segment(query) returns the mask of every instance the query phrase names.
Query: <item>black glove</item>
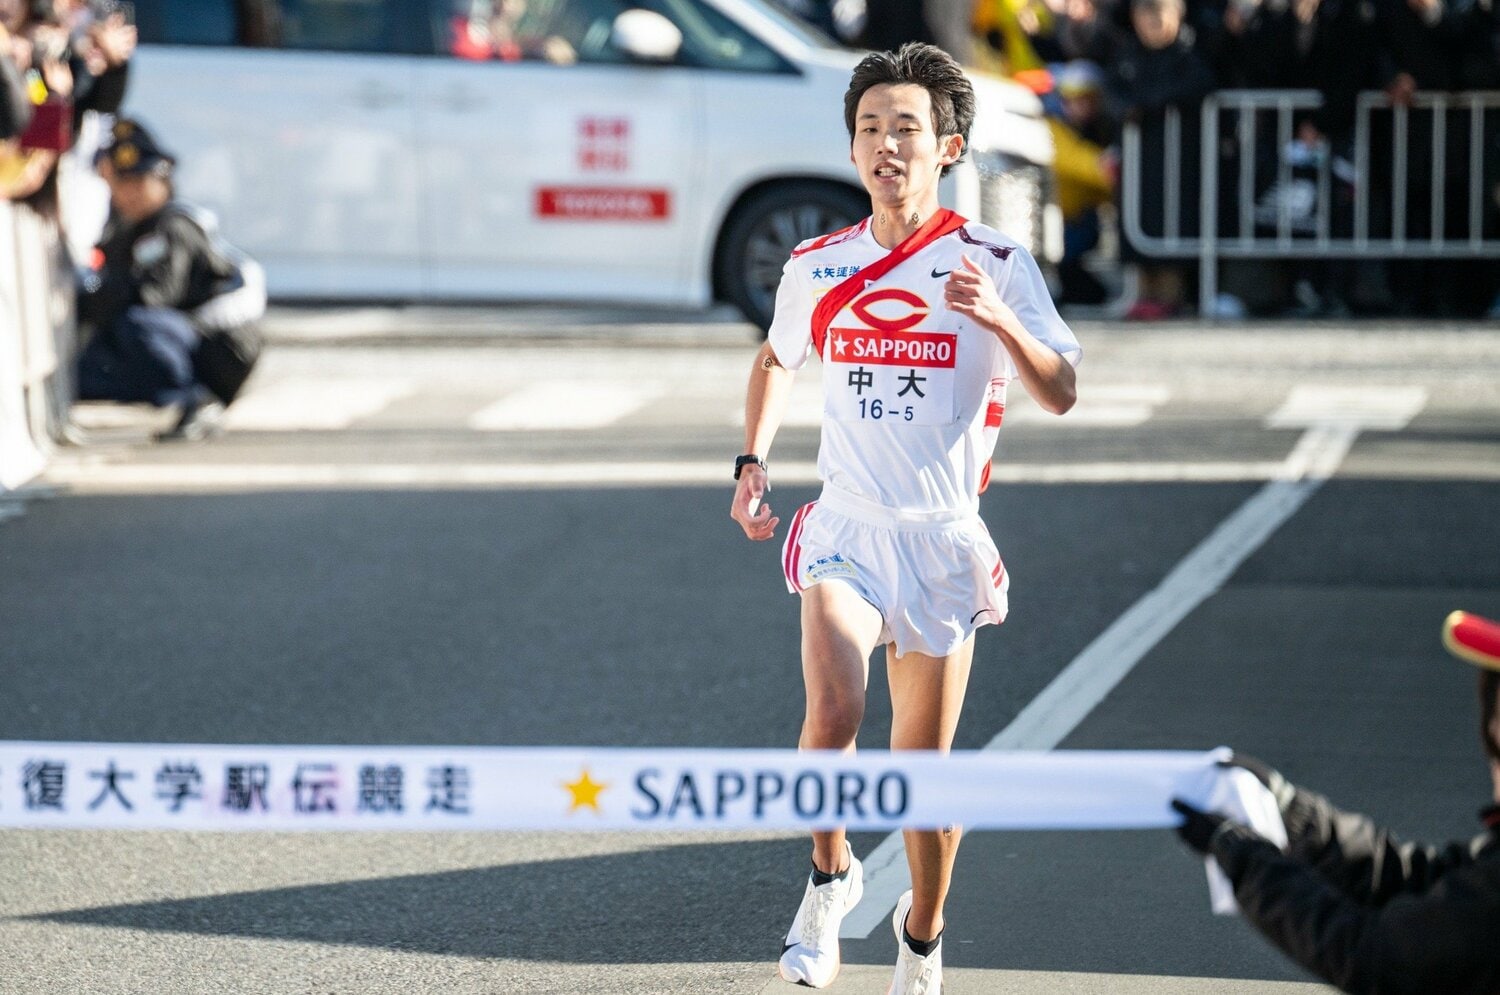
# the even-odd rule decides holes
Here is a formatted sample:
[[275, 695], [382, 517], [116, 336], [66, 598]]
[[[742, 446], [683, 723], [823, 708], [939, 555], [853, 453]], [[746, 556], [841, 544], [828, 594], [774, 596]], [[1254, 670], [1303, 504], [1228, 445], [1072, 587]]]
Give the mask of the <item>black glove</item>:
[[1189, 846], [1200, 854], [1213, 856], [1232, 884], [1237, 884], [1252, 851], [1262, 845], [1279, 854], [1279, 848], [1250, 827], [1219, 814], [1200, 810], [1179, 798], [1174, 798], [1171, 803], [1173, 808], [1184, 816], [1184, 821], [1177, 829], [1178, 834]]
[[1172, 808], [1184, 816], [1184, 821], [1177, 828], [1178, 835], [1190, 848], [1203, 855], [1208, 855], [1213, 837], [1222, 824], [1228, 821], [1226, 817], [1212, 812], [1206, 812], [1198, 809], [1179, 798], [1174, 798], [1171, 802]]
[[1295, 787], [1282, 776], [1278, 771], [1259, 759], [1246, 754], [1235, 753], [1227, 760], [1221, 761], [1218, 766], [1239, 768], [1247, 771], [1256, 777], [1276, 798], [1280, 812], [1285, 815], [1295, 794]]

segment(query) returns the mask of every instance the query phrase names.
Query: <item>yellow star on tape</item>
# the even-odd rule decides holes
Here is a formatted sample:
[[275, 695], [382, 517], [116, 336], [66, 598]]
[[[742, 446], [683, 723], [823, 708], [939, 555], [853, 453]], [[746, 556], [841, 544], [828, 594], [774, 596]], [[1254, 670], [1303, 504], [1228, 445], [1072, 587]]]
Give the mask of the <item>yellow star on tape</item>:
[[585, 806], [593, 809], [596, 814], [602, 814], [598, 801], [598, 796], [610, 785], [594, 781], [585, 767], [580, 778], [574, 782], [564, 782], [563, 786], [572, 794], [572, 801], [569, 810], [570, 814]]

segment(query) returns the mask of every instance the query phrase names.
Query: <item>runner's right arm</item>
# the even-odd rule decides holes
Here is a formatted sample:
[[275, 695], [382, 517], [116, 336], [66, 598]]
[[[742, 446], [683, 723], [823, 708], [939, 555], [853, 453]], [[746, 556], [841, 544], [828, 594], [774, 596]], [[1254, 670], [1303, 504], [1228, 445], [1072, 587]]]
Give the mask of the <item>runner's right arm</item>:
[[[774, 436], [783, 418], [795, 373], [783, 367], [769, 341], [759, 349], [750, 374], [745, 403], [745, 454], [753, 454], [767, 461]], [[762, 503], [764, 496], [770, 489], [768, 473], [756, 464], [747, 464], [741, 470], [730, 515], [742, 526], [749, 539], [762, 541], [772, 538], [779, 519], [774, 517], [770, 505]]]

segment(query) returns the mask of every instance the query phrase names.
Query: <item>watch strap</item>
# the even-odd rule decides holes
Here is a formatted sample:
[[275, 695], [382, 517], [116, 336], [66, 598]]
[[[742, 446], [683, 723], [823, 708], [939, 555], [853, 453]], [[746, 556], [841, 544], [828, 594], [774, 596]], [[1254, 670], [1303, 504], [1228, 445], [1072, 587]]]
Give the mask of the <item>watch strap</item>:
[[768, 471], [768, 467], [765, 461], [756, 454], [746, 454], [737, 457], [734, 464], [734, 479], [738, 480], [744, 467], [751, 464], [757, 465], [764, 471]]

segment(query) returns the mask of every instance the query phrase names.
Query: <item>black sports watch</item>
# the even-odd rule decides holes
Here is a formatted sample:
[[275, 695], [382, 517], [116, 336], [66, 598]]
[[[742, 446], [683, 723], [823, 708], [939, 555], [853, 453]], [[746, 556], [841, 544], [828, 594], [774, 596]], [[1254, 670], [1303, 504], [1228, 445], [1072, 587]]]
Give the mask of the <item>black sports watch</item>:
[[750, 464], [758, 465], [764, 471], [768, 471], [768, 467], [765, 461], [755, 454], [745, 454], [737, 457], [734, 464], [734, 479], [738, 480], [744, 467]]

